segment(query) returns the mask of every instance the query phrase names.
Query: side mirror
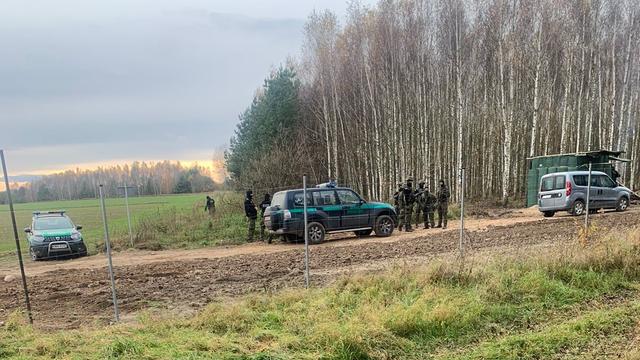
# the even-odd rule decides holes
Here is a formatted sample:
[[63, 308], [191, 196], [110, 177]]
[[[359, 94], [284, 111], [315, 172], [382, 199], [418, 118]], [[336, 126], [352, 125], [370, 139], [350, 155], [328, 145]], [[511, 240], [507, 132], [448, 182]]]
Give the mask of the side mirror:
[[82, 230], [83, 227], [81, 225], [77, 225], [76, 228], [76, 230]]
[[31, 233], [31, 229], [29, 227], [25, 227], [27, 228], [24, 228], [24, 232], [27, 233]]

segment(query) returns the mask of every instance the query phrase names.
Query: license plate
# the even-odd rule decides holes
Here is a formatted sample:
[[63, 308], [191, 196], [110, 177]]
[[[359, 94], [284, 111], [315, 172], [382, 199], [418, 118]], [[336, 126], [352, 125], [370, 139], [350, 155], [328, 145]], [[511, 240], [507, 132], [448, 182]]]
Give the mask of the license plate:
[[51, 249], [67, 249], [68, 247], [68, 245], [66, 244], [52, 244], [51, 247]]
[[542, 199], [548, 199], [552, 197], [551, 195], [544, 195], [543, 194]]

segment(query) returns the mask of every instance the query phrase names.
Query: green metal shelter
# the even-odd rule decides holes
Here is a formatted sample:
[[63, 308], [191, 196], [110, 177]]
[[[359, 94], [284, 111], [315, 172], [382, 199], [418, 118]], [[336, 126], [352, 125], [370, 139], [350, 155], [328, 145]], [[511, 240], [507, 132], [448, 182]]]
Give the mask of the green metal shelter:
[[627, 162], [631, 161], [618, 157], [625, 152], [621, 151], [599, 150], [587, 152], [563, 154], [549, 155], [528, 158], [527, 193], [527, 207], [537, 204], [537, 197], [540, 180], [542, 176], [550, 173], [579, 170], [588, 170], [589, 163], [592, 163], [592, 170], [604, 172], [613, 178], [615, 169], [613, 162], [618, 161]]

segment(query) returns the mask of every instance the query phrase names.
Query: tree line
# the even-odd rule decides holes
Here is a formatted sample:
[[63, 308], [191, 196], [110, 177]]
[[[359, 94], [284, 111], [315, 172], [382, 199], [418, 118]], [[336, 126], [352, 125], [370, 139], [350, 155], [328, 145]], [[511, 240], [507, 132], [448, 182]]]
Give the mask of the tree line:
[[[70, 170], [41, 177], [27, 184], [12, 188], [12, 197], [15, 202], [24, 202], [62, 200], [72, 200], [98, 197], [98, 186], [102, 183], [106, 197], [124, 196], [122, 187], [126, 183], [129, 188], [129, 193], [133, 195], [152, 195], [207, 192], [217, 189], [220, 185], [214, 183], [207, 168], [199, 166], [185, 167], [179, 162], [162, 161], [157, 163], [135, 162], [130, 165], [99, 167], [93, 170]], [[6, 204], [6, 192], [0, 192], [0, 204]]]
[[[352, 2], [343, 25], [331, 11], [313, 12], [306, 23], [302, 57], [296, 65], [290, 65], [297, 84], [296, 109], [287, 131], [295, 135], [287, 143], [262, 149], [262, 156], [270, 159], [271, 168], [253, 168], [250, 174], [238, 168], [229, 167], [231, 178], [243, 186], [268, 187], [266, 173], [282, 174], [296, 179], [305, 172], [324, 179], [334, 178], [357, 189], [369, 198], [388, 199], [397, 183], [409, 177], [426, 180], [432, 188], [440, 178], [450, 183], [454, 197], [459, 189], [460, 168], [465, 167], [467, 197], [507, 199], [522, 197], [526, 190], [527, 158], [540, 155], [607, 149], [625, 151], [631, 163], [618, 166], [623, 182], [634, 189], [640, 185], [640, 133], [638, 129], [640, 106], [640, 3], [632, 0], [600, 0], [582, 1], [560, 0], [492, 0], [477, 2], [458, 0], [383, 0], [371, 8]], [[237, 133], [226, 164], [231, 166], [244, 138]], [[297, 161], [279, 161], [283, 148], [295, 150]], [[256, 102], [265, 95], [259, 92]]]

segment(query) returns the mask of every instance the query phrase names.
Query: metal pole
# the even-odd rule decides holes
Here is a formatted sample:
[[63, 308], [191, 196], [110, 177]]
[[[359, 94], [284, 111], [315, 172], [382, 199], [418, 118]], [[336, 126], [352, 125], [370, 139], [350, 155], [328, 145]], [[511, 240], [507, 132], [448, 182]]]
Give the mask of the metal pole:
[[463, 244], [464, 238], [464, 203], [465, 181], [465, 170], [463, 167], [461, 170], [461, 182], [460, 186], [461, 190], [460, 192], [461, 196], [460, 198], [461, 202], [460, 209], [460, 234], [459, 245], [460, 257], [464, 256], [464, 242]]
[[109, 273], [112, 291], [112, 299], [114, 306], [115, 321], [118, 322], [119, 320], [119, 313], [117, 299], [114, 276], [111, 253], [110, 241], [108, 227], [107, 219], [106, 210], [103, 192], [103, 185], [100, 183], [99, 188], [100, 200], [103, 220], [105, 237], [106, 253], [108, 261], [108, 271]]
[[307, 195], [306, 174], [303, 174], [303, 208], [304, 230], [305, 252], [305, 288], [309, 288], [309, 246], [308, 235], [308, 231], [307, 200]]
[[13, 229], [16, 248], [22, 280], [28, 319], [30, 324], [33, 324], [32, 314], [29, 296], [21, 250], [20, 246], [16, 220], [11, 194], [10, 187], [4, 154], [4, 150], [0, 150], [0, 157], [2, 164], [3, 174], [5, 182], [7, 198], [9, 206]]
[[130, 212], [128, 198], [128, 187], [126, 181], [124, 184], [124, 191], [126, 208], [128, 224], [128, 227], [130, 239], [130, 246], [132, 247], [134, 246], [133, 241], [132, 230]]
[[592, 174], [592, 164], [590, 161], [589, 166], [588, 182], [587, 187], [586, 205], [585, 224], [585, 233], [588, 237], [589, 216], [590, 206], [589, 207], [590, 199], [591, 182]]

